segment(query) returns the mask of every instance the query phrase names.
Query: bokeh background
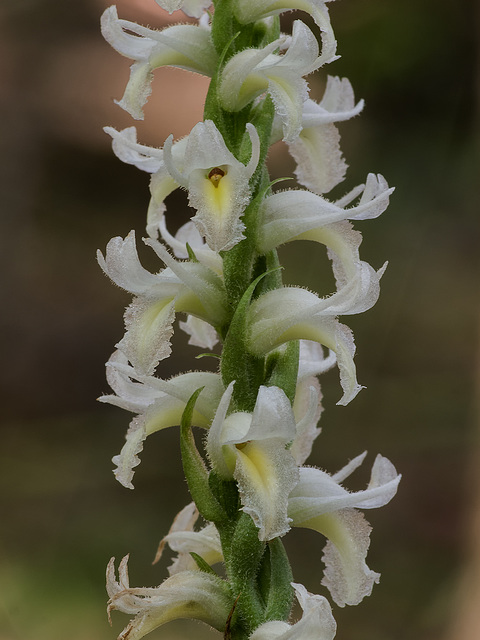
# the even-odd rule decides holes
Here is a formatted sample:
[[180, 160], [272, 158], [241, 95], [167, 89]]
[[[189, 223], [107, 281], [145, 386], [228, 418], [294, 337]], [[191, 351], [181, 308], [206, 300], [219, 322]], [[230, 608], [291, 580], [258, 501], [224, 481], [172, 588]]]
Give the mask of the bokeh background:
[[[94, 251], [115, 235], [126, 235], [133, 227], [141, 237], [149, 196], [147, 175], [116, 160], [102, 126], [129, 127], [133, 121], [112, 102], [122, 95], [130, 66], [101, 39], [97, 22], [109, 0], [0, 0], [0, 135], [2, 354], [0, 372], [2, 380], [0, 475], [0, 640], [105, 640], [115, 637], [127, 619], [118, 613], [110, 630], [105, 617], [104, 568], [109, 558], [131, 552], [131, 584], [157, 585], [165, 578], [168, 559], [151, 567], [157, 543], [189, 496], [182, 477], [177, 429], [150, 438], [136, 476], [136, 491], [128, 491], [113, 480], [110, 458], [121, 448], [129, 417], [124, 411], [96, 403], [94, 398], [108, 391], [103, 366], [123, 332], [122, 312], [130, 297], [109, 283], [96, 264]], [[365, 179], [367, 171], [382, 172], [397, 189], [389, 209], [380, 219], [357, 224], [365, 234], [361, 256], [377, 267], [389, 260], [379, 303], [369, 313], [347, 320], [357, 336], [359, 381], [368, 387], [347, 407], [335, 407], [339, 392], [336, 372], [324, 376], [323, 434], [317, 442], [311, 463], [333, 472], [364, 449], [389, 456], [404, 475], [397, 498], [387, 507], [367, 515], [374, 528], [368, 564], [383, 575], [371, 598], [358, 607], [335, 611], [341, 640], [472, 640], [480, 638], [480, 627], [474, 603], [480, 601], [479, 517], [480, 497], [478, 334], [479, 288], [479, 12], [476, 0], [344, 0], [329, 5], [342, 57], [327, 72], [348, 77], [367, 106], [361, 117], [341, 125], [344, 154], [350, 167], [347, 179], [332, 195], [339, 195]], [[206, 80], [185, 72], [159, 69], [139, 137], [144, 143], [161, 146], [167, 135], [184, 136], [201, 117]], [[326, 261], [320, 250], [305, 243], [282, 250], [286, 280], [325, 293], [330, 285]], [[298, 530], [286, 537], [296, 579], [317, 593], [320, 588], [322, 541], [316, 533]], [[167, 17], [152, 0], [118, 0], [119, 13], [125, 18], [159, 27], [185, 16]], [[174, 358], [158, 367], [162, 377], [198, 366], [182, 335], [175, 335]], [[150, 636], [154, 638], [208, 638], [211, 633], [197, 623], [173, 623]], [[169, 225], [175, 230], [188, 216], [184, 194], [177, 193], [168, 200]], [[270, 159], [273, 177], [291, 175], [293, 167], [281, 144]], [[325, 74], [311, 80], [312, 94], [321, 98]], [[368, 478], [367, 469], [350, 486], [360, 488]], [[145, 264], [158, 268], [145, 252]]]

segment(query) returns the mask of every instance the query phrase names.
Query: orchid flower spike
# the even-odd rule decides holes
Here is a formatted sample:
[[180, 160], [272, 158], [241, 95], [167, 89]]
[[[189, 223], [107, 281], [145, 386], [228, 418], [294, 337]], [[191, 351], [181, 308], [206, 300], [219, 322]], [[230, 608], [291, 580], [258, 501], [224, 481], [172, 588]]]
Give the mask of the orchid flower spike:
[[101, 28], [103, 37], [119, 53], [133, 60], [129, 80], [123, 98], [117, 103], [137, 120], [143, 119], [143, 108], [151, 92], [151, 84], [153, 76], [153, 70], [162, 66], [174, 66], [209, 76], [214, 73], [217, 61], [217, 55], [210, 37], [210, 30], [204, 26], [188, 25], [173, 25], [160, 31], [150, 29], [129, 21], [119, 19], [115, 5], [105, 9], [101, 19]]

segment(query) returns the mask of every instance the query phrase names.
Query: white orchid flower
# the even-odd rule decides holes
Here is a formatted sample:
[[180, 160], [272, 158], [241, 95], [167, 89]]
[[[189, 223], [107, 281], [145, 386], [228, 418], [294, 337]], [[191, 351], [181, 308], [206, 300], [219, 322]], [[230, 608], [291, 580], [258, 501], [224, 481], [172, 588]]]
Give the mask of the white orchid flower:
[[309, 528], [318, 531], [327, 537], [328, 541], [324, 549], [323, 560], [326, 567], [322, 583], [329, 589], [333, 599], [340, 606], [357, 604], [372, 591], [373, 584], [379, 581], [379, 575], [369, 569], [365, 562], [369, 544], [369, 534], [371, 529], [359, 509], [377, 508], [386, 504], [394, 497], [401, 477], [387, 458], [378, 455], [373, 465], [369, 484], [366, 490], [350, 493], [339, 484], [354, 471], [364, 460], [366, 452], [353, 460], [337, 473], [331, 476], [320, 469], [301, 467], [299, 482], [290, 493], [287, 513], [292, 520], [292, 526]]
[[[152, 197], [147, 216], [147, 234], [156, 240], [160, 229], [166, 230], [163, 220], [166, 208], [164, 202], [166, 197], [180, 186], [188, 190], [190, 205], [198, 210], [193, 220], [200, 234], [205, 238], [212, 254], [230, 248], [242, 239], [244, 226], [240, 219], [249, 201], [250, 195], [249, 181], [255, 171], [259, 160], [260, 146], [258, 134], [254, 126], [247, 123], [247, 130], [252, 146], [252, 155], [247, 165], [243, 165], [229, 150], [215, 124], [209, 120], [196, 124], [187, 137], [174, 142], [172, 136], [167, 139], [163, 149], [152, 148], [138, 143], [134, 126], [118, 132], [109, 126], [104, 129], [113, 139], [112, 147], [118, 158], [152, 174], [150, 185]], [[210, 255], [206, 259], [218, 265], [221, 258]], [[197, 258], [202, 261], [202, 255]]]
[[211, 566], [219, 562], [223, 561], [223, 557], [220, 539], [217, 529], [213, 523], [209, 523], [198, 531], [194, 531], [194, 526], [200, 514], [193, 501], [182, 509], [176, 516], [168, 533], [160, 542], [156, 556], [154, 560], [154, 564], [160, 560], [166, 544], [178, 554], [168, 569], [170, 575], [174, 575], [182, 571], [189, 570], [194, 571], [199, 569], [190, 552], [195, 553]]
[[244, 511], [250, 515], [259, 529], [259, 539], [269, 540], [282, 535], [290, 528], [286, 512], [288, 495], [297, 482], [298, 470], [294, 458], [286, 446], [294, 439], [296, 431], [295, 417], [287, 397], [282, 390], [276, 387], [260, 387], [253, 413], [235, 412], [227, 415], [233, 391], [233, 381], [225, 392], [219, 405], [207, 437], [207, 451], [213, 467], [221, 476], [227, 479], [233, 478], [237, 481]]
[[[251, 123], [246, 126], [252, 147], [251, 157], [247, 165], [242, 164], [228, 149], [222, 136], [213, 121], [208, 120], [196, 124], [188, 136], [183, 159], [177, 162], [173, 150], [173, 135], [165, 141], [163, 157], [167, 171], [176, 183], [188, 190], [189, 204], [198, 211], [192, 219], [209, 246], [215, 252], [230, 249], [242, 239], [244, 226], [240, 219], [250, 199], [249, 181], [256, 169], [259, 160], [260, 143], [257, 131]], [[159, 187], [154, 177], [152, 181], [152, 194], [158, 204], [162, 196], [157, 193]]]
[[[259, 212], [262, 220], [258, 232], [257, 245], [260, 252], [266, 252], [284, 243], [297, 239], [317, 240], [319, 230], [330, 225], [347, 220], [362, 220], [376, 218], [384, 212], [389, 203], [389, 198], [393, 191], [381, 175], [369, 174], [365, 185], [360, 185], [341, 199], [332, 203], [321, 196], [305, 190], [290, 190], [277, 192], [265, 198]], [[361, 194], [358, 204], [347, 208], [346, 205], [350, 203]]]
[[293, 141], [300, 133], [302, 126], [302, 107], [308, 96], [308, 85], [302, 76], [309, 74], [323, 64], [322, 57], [319, 57], [318, 43], [314, 35], [306, 25], [298, 20], [294, 22], [292, 35], [287, 51], [282, 55], [272, 53], [285, 43], [285, 35], [262, 49], [246, 49], [236, 54], [228, 61], [223, 70], [218, 90], [220, 102], [226, 110], [235, 112], [240, 110], [262, 93], [267, 92], [271, 95], [278, 116], [283, 124], [284, 140]]
[[225, 319], [226, 309], [225, 296], [221, 279], [209, 269], [198, 263], [189, 262], [181, 263], [176, 261], [160, 243], [147, 238], [146, 243], [150, 245], [168, 267], [157, 274], [151, 274], [141, 266], [136, 249], [134, 231], [125, 238], [113, 238], [108, 244], [105, 258], [99, 251], [97, 255], [99, 264], [107, 275], [119, 286], [137, 296], [127, 309], [125, 315], [126, 333], [123, 339], [116, 345], [128, 358], [138, 373], [146, 375], [152, 374], [160, 360], [168, 356], [171, 351], [170, 340], [175, 312], [182, 311], [195, 315], [215, 325], [220, 324]]
[[234, 0], [234, 13], [240, 23], [247, 24], [271, 16], [296, 9], [304, 11], [310, 14], [313, 18], [321, 31], [322, 49], [322, 53], [320, 61], [321, 65], [334, 61], [338, 57], [335, 55], [336, 47], [336, 42], [325, 1], [321, 0]]
[[151, 85], [154, 69], [163, 66], [174, 66], [210, 76], [216, 69], [217, 55], [210, 37], [210, 30], [204, 26], [188, 25], [173, 25], [160, 31], [150, 29], [129, 21], [119, 19], [115, 5], [105, 9], [101, 19], [101, 28], [103, 37], [119, 53], [135, 61], [131, 68], [130, 77], [123, 98], [117, 103], [135, 119], [143, 120], [143, 108], [151, 92]]
[[296, 240], [308, 240], [317, 242], [326, 246], [331, 259], [339, 297], [348, 291], [356, 291], [354, 305], [350, 297], [351, 307], [337, 313], [359, 313], [371, 307], [377, 300], [379, 293], [379, 281], [385, 270], [386, 264], [377, 272], [368, 264], [360, 260], [359, 249], [362, 239], [361, 234], [353, 229], [348, 219], [363, 219], [380, 215], [388, 205], [389, 196], [392, 191], [381, 176], [369, 174], [366, 185], [361, 187], [363, 193], [358, 206], [347, 208], [329, 202], [320, 196], [301, 190], [280, 192], [266, 198], [260, 210], [261, 222], [259, 226], [257, 244], [259, 252], [264, 253], [285, 242]]
[[375, 304], [379, 294], [379, 280], [382, 270], [377, 273], [366, 263], [360, 261], [353, 265], [354, 273], [350, 278], [343, 281], [344, 274], [340, 268], [335, 274], [342, 285], [337, 292], [330, 296], [322, 299], [307, 290], [293, 287], [286, 287], [270, 291], [262, 295], [251, 304], [248, 313], [249, 336], [246, 342], [251, 353], [260, 356], [291, 340], [304, 339], [318, 342], [336, 353], [340, 374], [340, 380], [344, 393], [338, 404], [344, 405], [351, 401], [362, 388], [357, 381], [353, 358], [355, 351], [353, 336], [350, 329], [336, 320], [336, 315], [361, 313]]
[[348, 79], [328, 76], [324, 97], [319, 104], [309, 99], [303, 104], [302, 121], [302, 130], [297, 138], [289, 143], [289, 151], [297, 164], [294, 172], [299, 183], [317, 194], [327, 193], [344, 179], [347, 167], [340, 148], [340, 134], [333, 123], [347, 120], [359, 114], [363, 108], [364, 103], [361, 99], [355, 106], [353, 90]]
[[249, 636], [249, 640], [333, 640], [336, 632], [336, 625], [329, 602], [322, 596], [311, 594], [300, 584], [292, 583], [296, 597], [302, 609], [302, 618], [293, 625], [283, 621], [270, 621], [261, 625]]
[[211, 0], [155, 0], [156, 3], [162, 8], [170, 13], [170, 14], [178, 10], [182, 10], [187, 15], [191, 17], [199, 18], [204, 14], [205, 10], [209, 8], [212, 3]]
[[107, 568], [107, 590], [109, 597], [108, 609], [109, 619], [112, 609], [135, 616], [119, 636], [117, 640], [139, 640], [158, 627], [173, 620], [184, 618], [197, 619], [210, 625], [219, 631], [223, 631], [233, 603], [228, 584], [219, 577], [199, 571], [183, 571], [170, 577], [159, 586], [154, 588], [130, 588], [127, 564], [129, 556], [125, 556], [119, 566], [119, 578], [116, 580], [114, 561], [113, 557]]
[[140, 463], [138, 455], [143, 449], [143, 444], [147, 436], [160, 430], [180, 424], [182, 414], [191, 395], [200, 387], [204, 387], [197, 400], [192, 417], [192, 424], [199, 427], [208, 428], [224, 390], [219, 374], [208, 372], [190, 372], [176, 376], [168, 380], [164, 380], [151, 376], [144, 376], [137, 373], [134, 368], [128, 365], [126, 356], [120, 351], [116, 351], [107, 364], [107, 378], [116, 395], [100, 396], [99, 401], [121, 407], [137, 414], [131, 422], [126, 435], [126, 441], [119, 455], [112, 458], [116, 467], [114, 474], [117, 480], [125, 487], [133, 489], [132, 481], [135, 467]]

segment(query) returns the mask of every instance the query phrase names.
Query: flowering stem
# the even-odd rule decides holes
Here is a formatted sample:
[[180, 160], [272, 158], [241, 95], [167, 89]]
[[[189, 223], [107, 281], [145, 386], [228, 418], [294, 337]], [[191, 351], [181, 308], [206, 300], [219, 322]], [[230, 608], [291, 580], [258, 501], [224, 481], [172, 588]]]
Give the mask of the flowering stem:
[[[336, 44], [324, 0], [214, 0], [214, 12], [207, 17], [208, 0], [155, 0], [170, 12], [181, 8], [199, 24], [171, 25], [159, 32], [118, 18], [115, 6], [104, 11], [101, 32], [117, 51], [134, 61], [125, 93], [119, 105], [141, 120], [154, 69], [168, 64], [211, 77], [202, 121], [182, 140], [169, 136], [160, 150], [137, 143], [135, 128], [118, 131], [108, 127], [117, 156], [152, 174], [146, 243], [166, 266], [156, 275], [145, 270], [139, 261], [133, 232], [126, 238], [113, 238], [97, 260], [107, 276], [135, 296], [125, 315], [126, 332], [106, 366], [108, 379], [115, 394], [99, 398], [135, 413], [120, 455], [114, 457], [116, 478], [129, 489], [146, 438], [155, 432], [179, 424], [183, 468], [193, 502], [180, 511], [160, 545], [157, 560], [167, 543], [177, 555], [169, 570], [171, 576], [158, 587], [134, 589], [129, 586], [126, 557], [120, 562], [117, 579], [113, 560], [107, 570], [108, 607], [134, 616], [118, 639], [138, 640], [155, 628], [177, 617], [198, 618], [221, 632], [226, 640], [333, 640], [336, 627], [328, 600], [296, 583], [281, 539], [293, 525], [313, 529], [329, 538], [322, 556], [326, 570], [322, 583], [339, 606], [358, 604], [380, 578], [366, 563], [370, 529], [359, 509], [383, 506], [394, 496], [400, 477], [387, 459], [377, 455], [367, 490], [350, 493], [341, 484], [362, 462], [366, 454], [358, 455], [334, 476], [304, 464], [320, 431], [316, 426], [322, 410], [319, 375], [337, 363], [343, 394], [338, 404], [348, 404], [360, 390], [354, 362], [355, 345], [351, 331], [337, 317], [363, 312], [375, 304], [384, 267], [376, 271], [359, 257], [360, 236], [349, 221], [378, 217], [386, 208], [391, 190], [381, 175], [369, 174], [365, 183], [334, 203], [322, 196], [343, 180], [346, 168], [334, 123], [352, 118], [363, 109], [363, 101], [355, 104], [349, 80], [329, 77], [321, 103], [309, 99], [306, 76], [335, 58]], [[331, 261], [337, 290], [325, 298], [303, 288], [284, 286], [277, 249], [282, 244], [300, 239], [323, 244]], [[211, 350], [219, 340], [223, 345], [218, 373], [193, 371], [165, 380], [154, 375], [159, 362], [170, 355], [175, 314], [187, 314], [180, 327], [189, 334], [189, 344]], [[271, 144], [283, 138], [296, 163], [296, 176], [301, 188], [273, 192], [266, 161]], [[178, 187], [185, 189], [196, 215], [173, 236], [167, 229], [165, 198]], [[321, 46], [308, 26], [296, 19], [290, 36], [280, 34], [280, 13], [294, 9], [308, 11], [320, 30]], [[192, 427], [206, 429], [205, 455], [197, 449]], [[294, 594], [304, 612], [299, 622], [288, 624]], [[226, 578], [221, 578], [212, 566], [223, 561]], [[194, 530], [199, 515], [207, 522], [201, 530]]]

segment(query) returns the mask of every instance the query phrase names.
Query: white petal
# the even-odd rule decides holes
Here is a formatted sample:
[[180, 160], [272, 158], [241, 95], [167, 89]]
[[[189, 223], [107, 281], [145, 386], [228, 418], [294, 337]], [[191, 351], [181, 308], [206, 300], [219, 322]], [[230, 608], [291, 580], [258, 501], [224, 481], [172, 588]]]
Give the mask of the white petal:
[[115, 609], [131, 613], [137, 613], [135, 617], [119, 636], [120, 639], [139, 640], [156, 628], [172, 620], [183, 618], [191, 618], [198, 619], [222, 631], [232, 605], [232, 600], [227, 583], [215, 576], [198, 571], [183, 571], [165, 580], [158, 588], [129, 588], [114, 594], [109, 601], [109, 611]]
[[100, 266], [113, 282], [125, 290], [137, 295], [146, 295], [153, 296], [158, 295], [175, 296], [179, 291], [182, 285], [178, 279], [167, 274], [161, 276], [152, 274], [143, 268], [139, 260], [135, 240], [135, 234], [132, 230], [125, 239], [118, 237], [112, 238], [107, 245], [105, 259], [99, 250], [96, 254]]
[[163, 245], [151, 238], [147, 238], [143, 241], [150, 246], [185, 286], [183, 291], [179, 291], [175, 306], [176, 311], [184, 311], [195, 315], [216, 326], [221, 325], [225, 318], [227, 311], [226, 295], [222, 279], [214, 272], [200, 263], [190, 262], [179, 262], [175, 260]]
[[121, 341], [116, 345], [127, 357], [139, 373], [150, 376], [154, 371], [160, 360], [164, 359], [170, 355], [171, 351], [170, 339], [173, 333], [173, 323], [175, 315], [174, 306], [174, 301], [169, 299], [151, 300], [143, 298], [136, 298], [127, 309], [125, 313], [125, 323], [127, 330]]
[[336, 482], [340, 483], [354, 472], [358, 468], [360, 467], [364, 460], [367, 454], [367, 450], [361, 454], [357, 456], [348, 463], [341, 469], [336, 473], [331, 475]]
[[133, 419], [127, 432], [126, 437], [126, 442], [120, 454], [112, 458], [112, 462], [117, 466], [114, 472], [115, 478], [125, 487], [130, 489], [134, 488], [132, 481], [134, 473], [133, 469], [140, 464], [140, 460], [137, 455], [143, 450], [143, 443], [146, 437], [143, 418], [138, 417]]
[[211, 325], [204, 321], [193, 316], [189, 315], [186, 322], [180, 322], [178, 326], [190, 336], [188, 344], [202, 348], [211, 349], [218, 343], [219, 339], [217, 332]]
[[[208, 120], [196, 125], [189, 135], [182, 176], [175, 175], [176, 169], [166, 156], [167, 165], [174, 178], [183, 181], [189, 192], [189, 204], [198, 210], [193, 221], [211, 249], [216, 252], [229, 249], [242, 239], [244, 226], [240, 218], [249, 201], [250, 195], [249, 180], [256, 168], [259, 156], [259, 137], [253, 125], [247, 125], [247, 130], [252, 142], [252, 153], [250, 161], [246, 166], [239, 162], [226, 146], [222, 136], [212, 121]], [[212, 169], [218, 169], [222, 175], [218, 180], [210, 180]]]
[[323, 410], [321, 402], [322, 395], [318, 381], [314, 376], [309, 378], [304, 378], [301, 382], [297, 383], [296, 393], [293, 408], [297, 424], [296, 426], [297, 432], [290, 450], [295, 459], [297, 466], [303, 464], [310, 455], [314, 441], [321, 431], [317, 426], [321, 414]]
[[231, 479], [232, 475], [232, 471], [227, 464], [224, 458], [223, 451], [223, 446], [225, 442], [223, 437], [224, 423], [231, 400], [233, 394], [234, 382], [232, 381], [225, 391], [220, 401], [208, 434], [206, 445], [206, 449], [211, 463], [215, 471], [227, 479]]
[[315, 376], [325, 372], [332, 368], [336, 363], [336, 355], [334, 351], [329, 351], [327, 357], [324, 356], [324, 350], [320, 344], [312, 341], [304, 340], [300, 340], [300, 352], [298, 378], [300, 380], [306, 377]]
[[283, 2], [276, 0], [261, 0], [258, 2], [246, 2], [243, 0], [237, 0], [234, 4], [234, 12], [238, 20], [243, 24], [250, 23], [265, 17], [279, 14], [285, 11], [290, 11], [294, 9], [302, 10], [310, 13], [321, 31], [322, 45], [322, 53], [319, 61], [319, 65], [335, 60], [336, 42], [334, 36], [325, 2], [316, 0], [287, 0]]
[[288, 495], [298, 480], [298, 468], [290, 451], [286, 450], [284, 441], [279, 438], [271, 438], [267, 440], [258, 441], [253, 440], [237, 447], [237, 461], [234, 476], [238, 483], [243, 510], [251, 516], [255, 524], [259, 529], [259, 540], [269, 540], [284, 535], [290, 527], [287, 515]]
[[177, 10], [181, 9], [187, 15], [191, 17], [200, 18], [205, 10], [211, 5], [211, 0], [155, 0], [158, 5], [170, 13], [170, 14]]
[[336, 624], [329, 603], [323, 596], [310, 594], [302, 584], [292, 583], [297, 599], [301, 606], [303, 611], [301, 619], [293, 625], [279, 621], [268, 622], [258, 627], [248, 640], [333, 640], [336, 630]]
[[[401, 476], [397, 474], [392, 464], [384, 457], [378, 457], [372, 469], [372, 475], [369, 485], [366, 490], [351, 493], [339, 485], [336, 478], [319, 469], [304, 467], [300, 468], [300, 480], [289, 496], [289, 514], [296, 526], [304, 526], [304, 522], [322, 514], [347, 508], [375, 508], [386, 505], [395, 495]], [[340, 477], [344, 476], [361, 463], [363, 456], [359, 456], [350, 463], [345, 470], [340, 471]]]
[[327, 193], [344, 179], [347, 168], [340, 147], [340, 135], [336, 127], [332, 123], [309, 128], [303, 127], [298, 136], [289, 143], [289, 151], [297, 164], [294, 172], [299, 183], [318, 194]]
[[106, 365], [106, 372], [107, 382], [114, 391], [116, 395], [102, 396], [98, 399], [101, 402], [107, 402], [136, 413], [142, 412], [158, 398], [160, 394], [159, 392], [146, 385], [132, 381], [134, 371], [127, 365], [128, 361], [125, 355], [117, 349], [112, 355]]
[[348, 509], [316, 518], [309, 526], [322, 533], [329, 539], [325, 547], [322, 559], [326, 565], [322, 584], [328, 588], [334, 601], [340, 606], [359, 604], [365, 597], [370, 595], [374, 584], [379, 582], [380, 574], [370, 570], [365, 561], [370, 542], [369, 536], [371, 528], [364, 518], [363, 514], [352, 509]]
[[215, 71], [217, 56], [207, 28], [188, 24], [172, 25], [160, 31], [149, 29], [128, 21], [118, 19], [116, 7], [109, 7], [102, 16], [102, 34], [112, 47], [125, 56], [135, 61], [131, 68], [130, 77], [123, 98], [117, 103], [136, 119], [143, 119], [143, 108], [151, 91], [152, 71], [161, 66], [174, 66], [208, 75]]
[[122, 130], [118, 131], [112, 127], [104, 127], [104, 131], [112, 137], [112, 148], [116, 156], [125, 163], [133, 165], [140, 169], [149, 173], [153, 173], [157, 171], [162, 163], [163, 154], [162, 150], [137, 143], [137, 133], [135, 127], [129, 127]]

